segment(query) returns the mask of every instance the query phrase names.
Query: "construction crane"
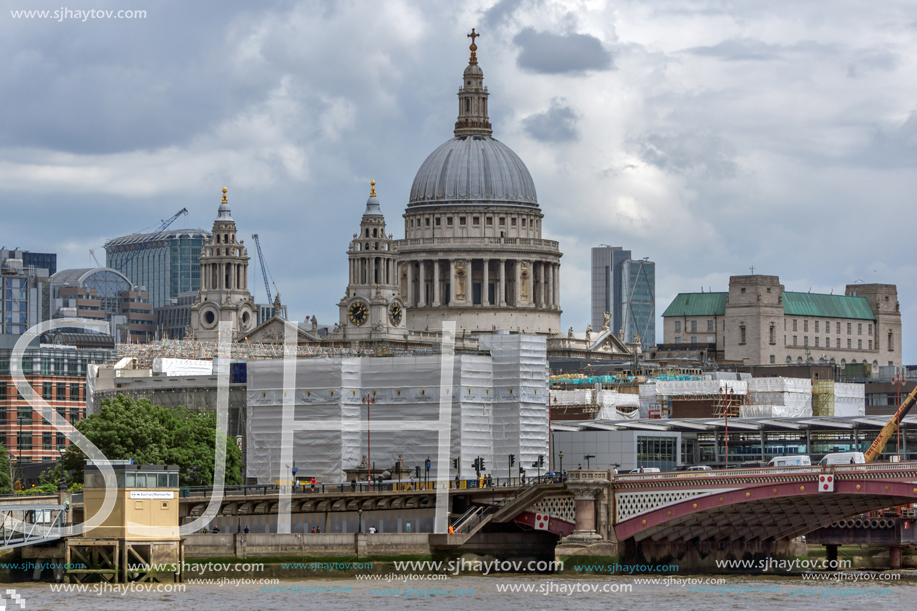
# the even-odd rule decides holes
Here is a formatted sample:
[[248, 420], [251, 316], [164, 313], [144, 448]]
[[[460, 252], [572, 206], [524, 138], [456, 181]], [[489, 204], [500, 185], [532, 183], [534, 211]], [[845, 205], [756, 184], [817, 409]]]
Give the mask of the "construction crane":
[[[273, 302], [269, 286], [269, 282], [268, 278], [269, 276], [261, 248], [258, 234], [253, 234], [252, 237], [254, 239], [259, 258], [264, 281], [267, 298], [269, 304]], [[274, 284], [275, 291], [277, 288], [275, 282]], [[271, 283], [273, 283], [273, 279], [271, 275]]]
[[94, 253], [94, 249], [89, 249], [90, 254], [92, 258], [95, 262], [98, 268], [99, 267], [104, 267], [104, 266], [100, 264]]
[[184, 208], [168, 219], [163, 221], [161, 225], [152, 233], [138, 244], [140, 247], [133, 250], [117, 269], [119, 272], [123, 270], [129, 262], [144, 250], [150, 244], [158, 238], [179, 216], [188, 215], [188, 210]]
[[865, 454], [865, 463], [873, 463], [881, 454], [888, 441], [895, 432], [900, 423], [917, 400], [917, 386], [916, 386], [905, 399], [898, 408], [895, 413], [883, 427]]

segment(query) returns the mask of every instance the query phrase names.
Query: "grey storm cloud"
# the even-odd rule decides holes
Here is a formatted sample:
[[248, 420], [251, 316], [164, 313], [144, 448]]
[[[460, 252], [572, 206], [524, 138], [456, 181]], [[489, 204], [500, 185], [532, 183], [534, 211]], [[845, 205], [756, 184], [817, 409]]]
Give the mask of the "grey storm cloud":
[[699, 175], [706, 178], [721, 179], [733, 178], [737, 175], [738, 166], [734, 159], [733, 147], [722, 139], [718, 134], [705, 131], [691, 131], [678, 133], [659, 133], [645, 135], [637, 141], [640, 156], [647, 162], [667, 172]]
[[577, 129], [577, 113], [562, 99], [554, 98], [548, 110], [528, 116], [522, 122], [527, 133], [535, 139], [544, 142], [571, 142], [579, 139], [579, 133]]
[[514, 37], [513, 42], [521, 49], [516, 64], [521, 68], [538, 73], [549, 74], [577, 73], [592, 70], [601, 71], [615, 68], [611, 54], [596, 37], [586, 34], [567, 34], [563, 35], [537, 31], [533, 28], [527, 26]]
[[484, 12], [484, 19], [483, 23], [490, 28], [497, 28], [507, 23], [518, 8], [522, 5], [523, 0], [501, 0], [485, 11]]

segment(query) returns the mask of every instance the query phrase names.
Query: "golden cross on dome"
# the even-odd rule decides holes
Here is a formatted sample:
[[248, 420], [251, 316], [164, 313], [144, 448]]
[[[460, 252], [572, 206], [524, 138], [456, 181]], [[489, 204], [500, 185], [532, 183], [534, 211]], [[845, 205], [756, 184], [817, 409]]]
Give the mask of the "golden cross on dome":
[[371, 180], [371, 191], [370, 195], [371, 197], [376, 196], [375, 188], [375, 184], [376, 184], [375, 180]]
[[227, 188], [225, 187], [223, 187], [222, 192], [223, 192], [222, 201], [223, 203], [227, 203]]
[[466, 36], [472, 39], [472, 43], [470, 46], [471, 54], [470, 59], [470, 63], [475, 64], [477, 63], [476, 56], [476, 51], [477, 47], [475, 43], [475, 39], [481, 35], [475, 32], [475, 28], [472, 28], [472, 32]]

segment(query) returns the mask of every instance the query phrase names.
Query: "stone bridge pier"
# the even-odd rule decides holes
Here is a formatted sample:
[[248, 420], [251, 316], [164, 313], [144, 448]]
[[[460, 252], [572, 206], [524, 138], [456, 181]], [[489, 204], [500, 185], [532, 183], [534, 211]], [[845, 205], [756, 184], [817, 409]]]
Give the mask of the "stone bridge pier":
[[[597, 512], [596, 497], [613, 498], [608, 489], [611, 483], [609, 470], [582, 470], [568, 471], [566, 487], [573, 494], [575, 506], [575, 530], [568, 536], [563, 538], [555, 550], [555, 556], [559, 558], [574, 556], [603, 557], [618, 555], [618, 548], [613, 529], [603, 528], [601, 534], [596, 531], [596, 517], [600, 525], [604, 526], [608, 523], [606, 518], [607, 504], [601, 504]], [[611, 534], [610, 539], [606, 538], [605, 534]]]

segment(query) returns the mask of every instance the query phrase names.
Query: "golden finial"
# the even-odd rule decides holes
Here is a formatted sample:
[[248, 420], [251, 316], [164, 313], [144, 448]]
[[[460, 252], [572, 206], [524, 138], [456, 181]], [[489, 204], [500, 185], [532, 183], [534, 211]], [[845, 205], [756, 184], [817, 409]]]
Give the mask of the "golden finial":
[[476, 33], [474, 28], [472, 28], [472, 32], [466, 36], [472, 39], [472, 43], [469, 48], [470, 48], [471, 52], [469, 63], [473, 64], [477, 64], [476, 51], [477, 47], [475, 43], [475, 38], [480, 36], [480, 34]]
[[371, 180], [371, 191], [370, 195], [371, 197], [375, 197], [376, 195], [375, 188], [375, 184], [376, 184], [375, 180]]
[[222, 201], [223, 203], [227, 203], [227, 188], [223, 186], [222, 191], [223, 192]]

